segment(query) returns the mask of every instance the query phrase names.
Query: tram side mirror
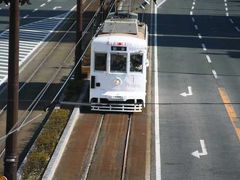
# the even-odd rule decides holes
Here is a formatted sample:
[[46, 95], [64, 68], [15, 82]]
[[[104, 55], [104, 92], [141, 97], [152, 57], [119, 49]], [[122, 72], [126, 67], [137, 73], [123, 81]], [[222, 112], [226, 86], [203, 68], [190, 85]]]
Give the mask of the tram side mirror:
[[147, 58], [145, 63], [146, 67], [149, 67], [149, 60]]

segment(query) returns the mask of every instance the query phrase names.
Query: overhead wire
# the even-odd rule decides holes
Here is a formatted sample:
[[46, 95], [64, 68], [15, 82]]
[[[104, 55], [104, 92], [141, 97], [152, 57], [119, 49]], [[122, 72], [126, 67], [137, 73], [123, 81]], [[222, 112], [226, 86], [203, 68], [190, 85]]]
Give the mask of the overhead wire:
[[[30, 110], [30, 111], [23, 121], [20, 121], [21, 124], [18, 128], [19, 122], [15, 124], [9, 132], [5, 135], [1, 137], [0, 136], [0, 141], [1, 145], [4, 141], [5, 143], [6, 138], [12, 134], [17, 131], [20, 131], [21, 129], [29, 124], [44, 114], [40, 114], [38, 115], [26, 122], [26, 121], [29, 117], [39, 101], [36, 100], [38, 100], [40, 100], [43, 95], [45, 94], [47, 87], [45, 86], [35, 99], [35, 104], [34, 102], [29, 106], [28, 110]], [[89, 47], [91, 43], [91, 41], [90, 41], [82, 56], [80, 58], [77, 64], [76, 63], [69, 75], [62, 86], [59, 91], [53, 99], [50, 104], [54, 103], [71, 77], [81, 61], [82, 61], [84, 55]], [[88, 31], [93, 23], [101, 8], [101, 6], [100, 6], [95, 13], [93, 17], [86, 28], [85, 29], [82, 35], [82, 36], [72, 49], [66, 58], [65, 57], [64, 63], [65, 63], [73, 52], [80, 41], [81, 41]], [[102, 23], [99, 28], [97, 30], [93, 37], [97, 35], [103, 25]], [[1, 151], [0, 152], [0, 157], [4, 154], [5, 148]], [[110, 9], [110, 11], [111, 11], [114, 5], [114, 3]], [[50, 80], [52, 81], [55, 79], [53, 78]], [[2, 112], [3, 111], [0, 111], [0, 116]], [[59, 69], [60, 69], [63, 67], [61, 66]], [[57, 46], [56, 44], [55, 48]], [[48, 57], [44, 58], [47, 59], [47, 58]], [[48, 87], [50, 86], [49, 84]], [[91, 0], [93, 1], [95, 0]], [[6, 108], [5, 106], [4, 108]], [[103, 3], [102, 4], [103, 6]]]

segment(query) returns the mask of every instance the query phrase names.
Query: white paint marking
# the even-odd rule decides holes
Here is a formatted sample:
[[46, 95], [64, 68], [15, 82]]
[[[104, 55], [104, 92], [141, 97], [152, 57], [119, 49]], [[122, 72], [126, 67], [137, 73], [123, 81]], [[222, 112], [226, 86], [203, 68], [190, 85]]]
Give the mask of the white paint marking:
[[[156, 180], [161, 180], [161, 159], [160, 136], [160, 127], [159, 120], [160, 122], [159, 113], [159, 93], [158, 86], [159, 88], [158, 81], [158, 65], [157, 46], [157, 36], [155, 36], [154, 41], [154, 80], [154, 98], [155, 104], [154, 109], [155, 113], [155, 117], [154, 121], [155, 125], [155, 158], [156, 174], [155, 176]], [[154, 24], [155, 24], [154, 30], [156, 34], [157, 32], [157, 8], [165, 2], [165, 0], [164, 0], [161, 4], [154, 8], [155, 20]]]
[[202, 39], [202, 36], [199, 32], [198, 35], [199, 39]]
[[233, 24], [234, 24], [234, 22], [230, 17], [229, 21]]
[[22, 18], [25, 19], [29, 17], [29, 15], [26, 15]]
[[226, 2], [225, 4], [226, 8], [228, 6]]
[[51, 2], [51, 0], [47, 0], [47, 2]]
[[228, 0], [224, 0], [225, 4], [227, 1]]
[[239, 33], [240, 31], [240, 30], [236, 25], [235, 28]]
[[164, 3], [167, 1], [165, 0], [164, 0], [158, 4], [157, 7], [158, 8]]
[[226, 16], [229, 16], [229, 14], [230, 13], [226, 12]]
[[211, 59], [209, 55], [206, 55], [206, 56], [208, 63], [212, 63]]
[[215, 80], [216, 79], [218, 78], [217, 74], [215, 70], [212, 70], [212, 72], [214, 76]]
[[199, 160], [201, 156], [204, 156], [208, 154], [207, 149], [205, 143], [205, 141], [204, 140], [200, 140], [200, 143], [202, 152], [197, 151], [199, 150], [193, 152], [192, 154], [193, 156], [198, 158]]
[[193, 5], [191, 9], [192, 9], [193, 11], [194, 7]]
[[193, 17], [192, 16], [192, 21], [195, 22], [195, 18]]
[[38, 8], [36, 8], [31, 12], [34, 12], [38, 11]]
[[55, 10], [63, 8], [60, 6], [56, 6], [52, 9]]
[[194, 0], [193, 5], [195, 5], [195, 1]]
[[198, 30], [198, 25], [194, 25], [195, 29]]
[[228, 11], [228, 8], [226, 6], [225, 10]]
[[193, 11], [190, 11], [190, 15], [193, 15]]
[[208, 50], [207, 49], [204, 43], [201, 44], [204, 51]]
[[191, 86], [188, 86], [188, 92], [184, 92], [180, 94], [180, 95], [184, 97], [191, 96], [193, 95], [192, 88]]
[[42, 7], [43, 7], [47, 4], [45, 3], [44, 3], [39, 6]]

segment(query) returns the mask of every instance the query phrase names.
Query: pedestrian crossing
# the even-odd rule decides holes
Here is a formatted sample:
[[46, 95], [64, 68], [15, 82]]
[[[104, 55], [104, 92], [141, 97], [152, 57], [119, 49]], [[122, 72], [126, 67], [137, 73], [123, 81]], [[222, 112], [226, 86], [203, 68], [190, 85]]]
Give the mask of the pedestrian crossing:
[[[20, 25], [19, 36], [19, 65], [20, 67], [37, 48], [38, 48], [57, 27], [63, 20], [66, 17], [67, 13], [65, 13], [58, 16], [48, 18], [38, 21], [21, 26]], [[6, 30], [0, 34], [0, 86], [7, 80], [8, 72], [8, 46], [9, 30]]]

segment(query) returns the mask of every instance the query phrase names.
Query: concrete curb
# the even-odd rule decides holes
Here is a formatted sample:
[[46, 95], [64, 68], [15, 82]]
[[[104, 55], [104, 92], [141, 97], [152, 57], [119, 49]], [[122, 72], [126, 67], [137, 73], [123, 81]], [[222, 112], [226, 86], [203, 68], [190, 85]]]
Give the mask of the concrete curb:
[[79, 108], [80, 107], [75, 107], [71, 115], [67, 125], [63, 133], [51, 159], [44, 174], [42, 178], [42, 180], [48, 180], [52, 179], [59, 163], [63, 154], [65, 148], [69, 139], [76, 122], [78, 118], [80, 113]]
[[[60, 161], [63, 154], [66, 146], [69, 140], [74, 127], [76, 122], [78, 119], [80, 115], [80, 107], [76, 106], [78, 107], [74, 107], [74, 109], [67, 124], [55, 150], [47, 167], [42, 178], [42, 180], [49, 180], [53, 179], [54, 174]], [[81, 102], [82, 102], [88, 91], [88, 86], [89, 86], [87, 82], [84, 82], [82, 92], [80, 96], [78, 101]]]

